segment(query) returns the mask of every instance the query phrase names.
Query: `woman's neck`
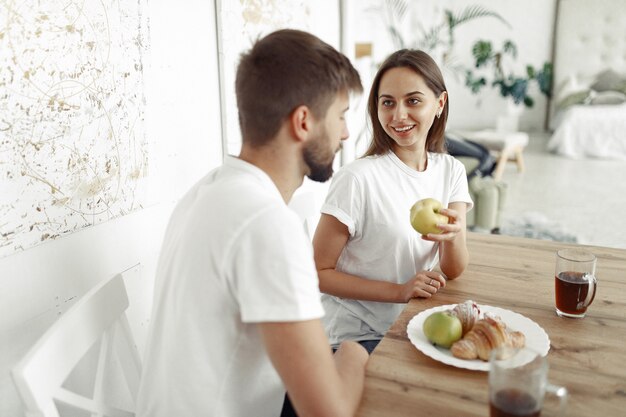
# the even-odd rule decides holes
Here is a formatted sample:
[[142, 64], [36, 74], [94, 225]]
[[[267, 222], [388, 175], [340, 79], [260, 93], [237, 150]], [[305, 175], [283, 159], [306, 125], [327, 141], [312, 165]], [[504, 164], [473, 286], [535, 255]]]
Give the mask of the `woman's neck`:
[[417, 148], [408, 148], [395, 146], [392, 150], [395, 154], [404, 164], [413, 169], [420, 172], [425, 171], [427, 167], [428, 161], [427, 152], [425, 147]]

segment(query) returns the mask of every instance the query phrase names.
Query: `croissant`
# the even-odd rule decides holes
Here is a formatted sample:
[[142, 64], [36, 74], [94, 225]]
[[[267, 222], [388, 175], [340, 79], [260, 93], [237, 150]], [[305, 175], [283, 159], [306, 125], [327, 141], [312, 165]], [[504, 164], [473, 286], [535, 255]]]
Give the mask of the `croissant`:
[[453, 344], [450, 349], [453, 356], [462, 359], [474, 359], [478, 358], [482, 360], [488, 361], [491, 350], [506, 345], [514, 347], [522, 347], [525, 343], [525, 337], [523, 333], [519, 332], [511, 332], [507, 330], [505, 324], [496, 317], [488, 316], [476, 322], [473, 328], [461, 339]]
[[502, 324], [505, 329], [507, 333], [508, 339], [506, 345], [512, 347], [517, 348], [522, 348], [525, 344], [525, 336], [522, 332], [518, 331], [511, 331], [506, 328], [506, 324], [502, 321], [500, 317], [495, 315], [491, 315], [487, 312], [485, 315], [486, 318], [491, 318], [497, 321]]
[[480, 310], [476, 304], [471, 300], [466, 300], [465, 302], [457, 304], [451, 311], [452, 314], [459, 318], [462, 324], [462, 334], [463, 336], [469, 332], [478, 320], [480, 315]]

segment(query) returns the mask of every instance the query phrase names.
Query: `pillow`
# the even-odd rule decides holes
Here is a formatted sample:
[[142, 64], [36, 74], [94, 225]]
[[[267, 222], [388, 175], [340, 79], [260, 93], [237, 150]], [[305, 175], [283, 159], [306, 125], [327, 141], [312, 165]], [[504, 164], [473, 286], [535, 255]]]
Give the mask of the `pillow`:
[[574, 92], [562, 98], [557, 104], [557, 109], [562, 110], [574, 105], [584, 104], [588, 104], [591, 99], [592, 95], [592, 90], [584, 90], [582, 91]]
[[573, 94], [585, 92], [589, 93], [591, 89], [590, 87], [593, 81], [593, 79], [588, 76], [569, 74], [566, 79], [562, 81], [556, 89], [554, 95], [555, 103], [558, 103], [566, 99]]
[[619, 91], [604, 91], [596, 93], [590, 100], [590, 105], [618, 105], [626, 102], [626, 94]]
[[618, 73], [611, 69], [608, 69], [598, 74], [595, 82], [591, 85], [591, 89], [592, 89], [598, 92], [611, 91], [620, 91], [621, 87], [623, 88], [624, 84], [626, 81], [626, 75], [622, 75]]
[[557, 103], [561, 101], [573, 93], [580, 91], [583, 89], [578, 86], [577, 78], [573, 75], [568, 75], [566, 79], [561, 82], [556, 88], [554, 96]]

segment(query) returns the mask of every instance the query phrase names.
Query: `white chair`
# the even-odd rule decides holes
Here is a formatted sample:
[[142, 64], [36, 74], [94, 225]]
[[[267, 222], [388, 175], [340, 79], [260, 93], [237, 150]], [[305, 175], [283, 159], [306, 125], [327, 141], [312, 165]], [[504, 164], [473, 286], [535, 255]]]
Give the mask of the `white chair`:
[[[13, 379], [24, 404], [26, 417], [60, 417], [56, 402], [66, 409], [85, 410], [92, 416], [125, 417], [134, 417], [134, 412], [116, 407], [106, 401], [104, 395], [107, 390], [106, 375], [110, 375], [109, 367], [119, 363], [131, 399], [134, 404], [138, 388], [141, 371], [140, 358], [129, 327], [125, 312], [129, 305], [128, 299], [122, 276], [118, 274], [112, 278], [105, 280], [82, 297], [50, 327], [25, 356], [12, 370]], [[100, 343], [94, 380], [92, 399], [72, 391], [63, 386], [66, 380], [82, 359], [98, 341]], [[117, 362], [113, 360], [115, 354]]]

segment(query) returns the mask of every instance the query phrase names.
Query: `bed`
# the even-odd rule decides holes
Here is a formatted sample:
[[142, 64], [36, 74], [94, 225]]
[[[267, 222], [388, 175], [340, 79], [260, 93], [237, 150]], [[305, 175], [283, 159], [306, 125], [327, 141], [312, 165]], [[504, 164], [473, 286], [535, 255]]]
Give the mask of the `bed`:
[[555, 37], [554, 74], [554, 92], [550, 114], [550, 127], [553, 133], [547, 145], [550, 151], [572, 158], [594, 157], [626, 160], [626, 0], [606, 0], [594, 2], [586, 0], [558, 0]]

